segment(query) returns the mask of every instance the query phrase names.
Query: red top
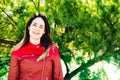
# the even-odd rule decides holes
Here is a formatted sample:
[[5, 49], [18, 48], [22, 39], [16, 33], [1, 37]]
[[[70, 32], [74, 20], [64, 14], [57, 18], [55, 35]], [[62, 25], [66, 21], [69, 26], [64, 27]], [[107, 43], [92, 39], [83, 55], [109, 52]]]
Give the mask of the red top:
[[10, 68], [8, 78], [8, 80], [63, 80], [62, 70], [61, 65], [60, 58], [57, 46], [54, 45], [50, 47], [48, 54], [45, 59], [41, 60], [42, 61], [37, 62], [37, 58], [44, 52], [44, 48], [42, 44], [37, 45], [31, 44], [33, 43], [28, 43], [27, 45], [17, 50], [12, 52], [10, 63]]

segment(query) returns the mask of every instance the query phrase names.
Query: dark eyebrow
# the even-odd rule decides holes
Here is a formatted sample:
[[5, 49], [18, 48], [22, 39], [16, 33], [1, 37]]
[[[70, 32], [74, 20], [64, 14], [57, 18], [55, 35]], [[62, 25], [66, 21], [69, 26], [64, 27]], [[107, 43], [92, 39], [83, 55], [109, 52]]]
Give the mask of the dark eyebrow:
[[[38, 24], [35, 22], [33, 22], [33, 24]], [[39, 26], [43, 26], [45, 25], [41, 25]]]
[[38, 23], [34, 22], [32, 23], [36, 24]]
[[39, 26], [44, 26], [42, 24]]

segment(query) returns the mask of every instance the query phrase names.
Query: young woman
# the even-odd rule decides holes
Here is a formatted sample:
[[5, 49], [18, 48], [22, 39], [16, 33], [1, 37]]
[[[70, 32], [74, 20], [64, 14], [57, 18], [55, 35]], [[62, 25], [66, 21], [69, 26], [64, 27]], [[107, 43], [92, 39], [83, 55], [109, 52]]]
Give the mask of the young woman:
[[47, 19], [44, 15], [38, 14], [39, 15], [34, 15], [28, 22], [26, 26], [26, 31], [24, 37], [21, 41], [21, 42], [16, 45], [12, 52], [10, 63], [10, 68], [8, 76], [8, 80], [63, 80], [62, 67], [61, 68], [60, 56], [58, 51], [58, 47], [54, 44], [50, 36], [50, 27]]

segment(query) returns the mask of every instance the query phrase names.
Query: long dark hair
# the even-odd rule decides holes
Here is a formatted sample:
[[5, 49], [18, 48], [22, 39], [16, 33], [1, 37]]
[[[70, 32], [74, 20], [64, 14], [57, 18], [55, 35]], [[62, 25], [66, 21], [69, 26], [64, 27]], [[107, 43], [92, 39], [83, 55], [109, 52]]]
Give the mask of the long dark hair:
[[50, 26], [48, 21], [46, 17], [44, 16], [46, 15], [39, 14], [35, 14], [34, 16], [30, 18], [26, 26], [26, 28], [24, 36], [20, 43], [17, 44], [16, 49], [18, 49], [23, 46], [27, 44], [29, 41], [30, 36], [29, 33], [28, 27], [30, 26], [32, 22], [35, 18], [39, 17], [43, 19], [45, 23], [45, 34], [43, 34], [43, 35], [40, 40], [41, 40], [40, 43], [42, 43], [42, 44], [45, 48], [45, 50], [50, 46], [53, 44], [50, 33]]

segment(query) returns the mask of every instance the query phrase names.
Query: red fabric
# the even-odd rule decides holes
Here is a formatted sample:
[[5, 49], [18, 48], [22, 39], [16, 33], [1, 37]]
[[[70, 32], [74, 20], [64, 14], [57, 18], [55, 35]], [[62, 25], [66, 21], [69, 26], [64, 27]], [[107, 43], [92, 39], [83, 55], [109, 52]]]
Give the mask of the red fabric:
[[[44, 52], [44, 48], [41, 44], [39, 45], [34, 45], [31, 43], [27, 43], [29, 44], [17, 50], [12, 52], [10, 64], [10, 68], [8, 76], [8, 80], [63, 80], [62, 70], [60, 61], [60, 57], [59, 54], [58, 49], [55, 45], [51, 47], [48, 54], [45, 59], [42, 60], [38, 62], [36, 61], [39, 56]], [[44, 69], [43, 67], [44, 65]]]

